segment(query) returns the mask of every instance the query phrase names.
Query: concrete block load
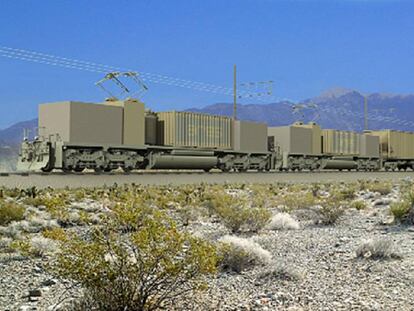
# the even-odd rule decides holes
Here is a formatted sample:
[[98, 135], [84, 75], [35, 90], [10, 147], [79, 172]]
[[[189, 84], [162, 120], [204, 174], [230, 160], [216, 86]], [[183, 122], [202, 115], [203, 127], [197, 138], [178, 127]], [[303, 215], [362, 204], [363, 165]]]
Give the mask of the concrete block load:
[[137, 100], [130, 99], [123, 101], [111, 100], [107, 100], [104, 104], [107, 106], [111, 106], [118, 107], [122, 108], [123, 113], [122, 126], [123, 137], [122, 144], [129, 146], [143, 146], [145, 143], [145, 107], [143, 103]]
[[233, 150], [237, 151], [254, 152], [265, 152], [268, 150], [267, 141], [268, 141], [267, 126], [265, 123], [259, 123], [247, 121], [234, 121], [234, 125], [233, 130], [234, 131], [233, 138]]
[[54, 141], [60, 140], [64, 142], [75, 144], [92, 144], [90, 145], [102, 144], [123, 145], [123, 108], [121, 107], [70, 101], [56, 103], [42, 104], [39, 107], [39, 134]]
[[[313, 136], [312, 130], [304, 127], [293, 125], [294, 126], [271, 127], [268, 128], [268, 135], [271, 141], [272, 141], [281, 148], [281, 151], [286, 153], [293, 154], [304, 154], [309, 155], [313, 154], [313, 146], [312, 142]], [[320, 152], [316, 153], [319, 154]]]

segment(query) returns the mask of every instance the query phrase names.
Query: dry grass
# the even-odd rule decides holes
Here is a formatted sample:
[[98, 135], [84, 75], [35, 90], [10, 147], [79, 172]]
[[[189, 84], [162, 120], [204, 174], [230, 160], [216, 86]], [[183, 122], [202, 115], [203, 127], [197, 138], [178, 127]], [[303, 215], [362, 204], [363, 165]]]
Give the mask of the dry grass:
[[380, 259], [384, 259], [401, 258], [401, 255], [397, 251], [396, 247], [393, 241], [389, 239], [385, 238], [379, 238], [366, 241], [361, 244], [356, 251], [356, 256], [359, 258]]
[[251, 239], [247, 239], [234, 236], [225, 236], [219, 240], [219, 245], [218, 249], [219, 255], [219, 264], [222, 270], [238, 272], [239, 273], [244, 270], [252, 267], [256, 265], [263, 265], [271, 263], [271, 254]]
[[297, 221], [291, 216], [287, 213], [279, 213], [275, 215], [274, 215], [271, 220], [269, 224], [267, 226], [268, 229], [273, 230], [296, 230], [300, 229], [300, 225], [298, 221]]

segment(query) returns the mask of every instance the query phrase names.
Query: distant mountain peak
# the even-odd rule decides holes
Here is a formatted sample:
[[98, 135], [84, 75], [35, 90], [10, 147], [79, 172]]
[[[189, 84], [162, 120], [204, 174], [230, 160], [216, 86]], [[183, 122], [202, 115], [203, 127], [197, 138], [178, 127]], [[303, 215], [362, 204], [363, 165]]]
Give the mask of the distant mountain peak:
[[329, 99], [338, 98], [351, 93], [358, 93], [357, 91], [347, 88], [339, 87], [335, 87], [327, 90], [322, 93], [321, 94], [319, 97], [321, 99]]

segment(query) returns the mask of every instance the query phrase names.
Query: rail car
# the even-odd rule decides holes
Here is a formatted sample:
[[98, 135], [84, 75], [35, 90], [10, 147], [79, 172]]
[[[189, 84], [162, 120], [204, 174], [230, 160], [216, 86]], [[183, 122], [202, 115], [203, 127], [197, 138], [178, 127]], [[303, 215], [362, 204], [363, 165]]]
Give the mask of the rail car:
[[17, 166], [19, 171], [37, 171], [50, 172], [54, 170], [61, 170], [65, 172], [81, 172], [88, 168], [99, 172], [108, 172], [118, 169], [128, 172], [139, 169], [185, 169], [209, 171], [216, 168], [224, 172], [232, 171], [243, 172], [248, 170], [263, 171], [281, 171], [322, 170], [327, 169], [373, 171], [381, 170], [414, 169], [414, 133], [385, 130], [360, 133], [327, 129], [322, 129], [315, 123], [305, 124], [298, 122], [289, 126], [269, 127], [263, 123], [234, 120], [228, 117], [188, 112], [173, 111], [154, 113], [146, 109], [143, 103], [134, 99], [128, 99], [123, 101], [111, 100], [95, 104], [69, 101], [39, 105], [38, 135], [32, 139], [24, 138], [22, 143]]

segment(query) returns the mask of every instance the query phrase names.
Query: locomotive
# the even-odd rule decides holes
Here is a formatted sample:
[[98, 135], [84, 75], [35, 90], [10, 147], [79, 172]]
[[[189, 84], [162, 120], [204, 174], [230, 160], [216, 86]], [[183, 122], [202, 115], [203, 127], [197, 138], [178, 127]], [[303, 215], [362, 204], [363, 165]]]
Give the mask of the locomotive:
[[54, 170], [80, 173], [86, 169], [93, 170], [98, 173], [121, 169], [126, 173], [134, 170], [185, 169], [210, 171], [216, 169], [226, 172], [232, 171], [243, 172], [250, 170], [259, 171], [313, 171], [330, 169], [366, 171], [414, 169], [414, 133], [389, 130], [366, 131], [362, 133], [321, 128], [318, 124], [312, 122], [307, 124], [297, 122], [289, 126], [269, 127], [264, 123], [237, 120], [223, 116], [216, 116], [198, 113], [173, 111], [155, 113], [146, 109], [143, 103], [135, 99], [118, 100], [109, 99], [102, 103], [87, 103], [70, 101], [44, 104], [39, 105], [38, 135], [32, 139], [24, 137], [20, 150], [17, 169], [24, 172], [37, 171], [50, 172]]

